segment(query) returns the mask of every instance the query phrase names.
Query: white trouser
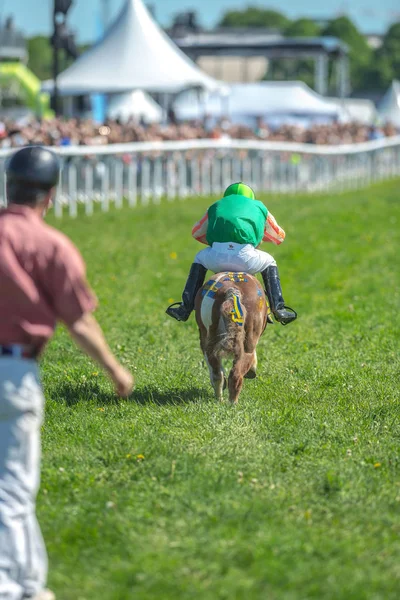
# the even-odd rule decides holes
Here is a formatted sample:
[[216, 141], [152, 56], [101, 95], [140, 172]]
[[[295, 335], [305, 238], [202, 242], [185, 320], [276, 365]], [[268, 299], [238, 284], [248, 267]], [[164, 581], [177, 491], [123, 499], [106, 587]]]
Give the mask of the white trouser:
[[40, 431], [43, 415], [44, 400], [38, 375], [37, 365], [34, 361], [16, 358], [0, 357], [0, 600], [19, 600], [26, 595], [35, 595], [44, 588], [47, 576], [47, 557], [43, 541], [35, 513], [35, 502], [40, 480]]
[[277, 266], [274, 258], [269, 254], [256, 248], [250, 244], [224, 243], [214, 242], [212, 246], [200, 251], [195, 257], [194, 262], [203, 265], [206, 269], [216, 273], [222, 271], [245, 272], [253, 275], [262, 271], [271, 265]]

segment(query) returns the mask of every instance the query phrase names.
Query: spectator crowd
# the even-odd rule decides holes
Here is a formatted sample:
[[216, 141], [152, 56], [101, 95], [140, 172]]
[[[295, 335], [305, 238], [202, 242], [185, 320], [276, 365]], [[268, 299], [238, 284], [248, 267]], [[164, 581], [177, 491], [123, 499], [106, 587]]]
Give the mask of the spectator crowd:
[[205, 139], [219, 139], [223, 138], [260, 140], [328, 145], [359, 143], [374, 139], [393, 136], [399, 133], [391, 124], [380, 127], [351, 123], [313, 124], [307, 127], [286, 124], [274, 127], [269, 126], [259, 119], [254, 127], [229, 123], [229, 119], [224, 119], [212, 126], [207, 126], [207, 122], [155, 124], [146, 125], [133, 120], [124, 123], [110, 120], [100, 126], [91, 120], [73, 118], [69, 120], [59, 118], [51, 120], [7, 121], [0, 122], [0, 147], [4, 148], [17, 147], [29, 144], [41, 144], [51, 146], [97, 145], [155, 141]]

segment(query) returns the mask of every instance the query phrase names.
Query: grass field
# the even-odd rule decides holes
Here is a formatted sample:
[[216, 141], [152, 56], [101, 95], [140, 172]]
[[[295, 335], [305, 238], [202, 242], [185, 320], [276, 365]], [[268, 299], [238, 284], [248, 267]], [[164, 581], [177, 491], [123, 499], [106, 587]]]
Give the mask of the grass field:
[[354, 600], [387, 600], [400, 598], [400, 570], [399, 283], [400, 213], [399, 180], [361, 191], [337, 196], [266, 198], [268, 206], [288, 235], [281, 247], [264, 246], [277, 258], [286, 300], [300, 315], [297, 322], [285, 328], [277, 324], [268, 328], [259, 345], [259, 378], [245, 383], [238, 407], [215, 403], [199, 349], [195, 322], [176, 323], [163, 313], [169, 302], [178, 299], [197, 245], [190, 237], [191, 226], [201, 215], [211, 199], [194, 199], [56, 222], [80, 247], [88, 266], [88, 275], [101, 303], [97, 315], [113, 350], [136, 375], [136, 393], [130, 401], [116, 401], [110, 384], [96, 366], [76, 349], [61, 329], [48, 348], [42, 367], [47, 403], [43, 439], [42, 485], [38, 502], [39, 517], [48, 548], [50, 563], [49, 584], [57, 593], [58, 600], [220, 600]]

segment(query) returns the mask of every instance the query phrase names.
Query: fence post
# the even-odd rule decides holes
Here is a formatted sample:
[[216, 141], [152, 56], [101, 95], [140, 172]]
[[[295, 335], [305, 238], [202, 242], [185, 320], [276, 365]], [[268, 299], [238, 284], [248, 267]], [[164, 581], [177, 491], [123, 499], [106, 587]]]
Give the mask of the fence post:
[[147, 157], [143, 159], [141, 167], [141, 203], [144, 205], [148, 205], [150, 201], [151, 194], [150, 173], [151, 166], [150, 161]]
[[120, 159], [115, 162], [114, 170], [115, 174], [115, 205], [118, 209], [123, 207], [123, 177], [124, 165], [120, 157], [117, 157]]
[[239, 182], [241, 179], [241, 163], [240, 158], [236, 152], [232, 160], [232, 178], [233, 182]]
[[154, 182], [153, 195], [155, 204], [159, 204], [163, 193], [163, 183], [162, 179], [163, 175], [162, 168], [163, 167], [162, 162], [160, 158], [156, 158], [154, 165]]
[[69, 214], [72, 218], [77, 216], [77, 172], [75, 164], [70, 164], [68, 171], [68, 194]]
[[196, 155], [190, 159], [190, 191], [191, 195], [199, 195], [200, 191], [200, 181], [199, 164], [199, 160], [198, 155]]
[[242, 165], [243, 181], [246, 183], [251, 181], [251, 160], [248, 155], [242, 160]]
[[135, 207], [137, 204], [137, 160], [135, 154], [131, 158], [131, 162], [128, 168], [128, 203], [130, 207]]
[[[63, 204], [68, 204], [68, 212], [72, 217], [78, 214], [78, 203], [84, 201], [87, 216], [94, 212], [94, 203], [100, 202], [103, 211], [108, 211], [111, 198], [115, 201], [115, 206], [123, 206], [123, 196], [128, 196], [129, 206], [136, 207], [138, 194], [144, 204], [148, 204], [152, 196], [157, 203], [164, 194], [170, 200], [178, 195], [183, 199], [189, 194], [220, 194], [221, 190], [233, 181], [247, 181], [261, 191], [284, 192], [331, 190], [335, 191], [356, 189], [375, 181], [400, 175], [400, 136], [345, 146], [321, 146], [252, 140], [194, 140], [171, 142], [150, 142], [101, 146], [55, 148], [62, 158], [60, 181], [54, 203], [54, 214], [60, 218], [63, 213]], [[0, 149], [0, 202], [5, 203], [5, 162], [12, 150]], [[124, 166], [122, 155], [132, 155], [132, 164]]]
[[101, 194], [102, 212], [108, 212], [109, 208], [109, 169], [107, 164], [103, 163], [99, 163], [100, 170], [100, 174], [102, 178], [101, 183]]
[[185, 154], [181, 153], [179, 158], [178, 171], [179, 176], [178, 183], [178, 190], [179, 198], [185, 198], [187, 195], [187, 170], [186, 159]]
[[173, 159], [173, 156], [168, 155], [167, 162], [167, 198], [169, 201], [173, 200], [176, 196], [176, 165]]
[[85, 211], [86, 215], [93, 215], [93, 192], [94, 194], [93, 185], [93, 168], [90, 162], [86, 163], [84, 168], [85, 186]]
[[211, 164], [207, 156], [203, 154], [201, 165], [201, 191], [203, 195], [210, 195], [211, 191]]
[[63, 165], [61, 164], [59, 176], [59, 184], [57, 187], [55, 196], [54, 201], [54, 213], [56, 218], [61, 218], [63, 213], [62, 198], [62, 184], [64, 169], [63, 170]]
[[216, 155], [213, 160], [211, 164], [211, 190], [213, 195], [218, 195], [221, 191], [221, 163], [220, 158]]
[[223, 189], [226, 189], [232, 182], [232, 161], [229, 157], [225, 156], [224, 156], [222, 160], [222, 185]]

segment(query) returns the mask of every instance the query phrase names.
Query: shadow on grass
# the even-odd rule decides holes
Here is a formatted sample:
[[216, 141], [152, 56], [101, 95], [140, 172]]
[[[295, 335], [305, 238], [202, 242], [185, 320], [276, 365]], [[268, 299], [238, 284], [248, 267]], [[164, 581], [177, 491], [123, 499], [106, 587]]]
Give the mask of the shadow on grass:
[[55, 402], [64, 403], [68, 406], [72, 407], [82, 402], [95, 402], [99, 405], [112, 404], [117, 404], [120, 400], [111, 389], [107, 389], [103, 387], [98, 383], [93, 381], [81, 382], [83, 381], [65, 381], [55, 385], [45, 387], [46, 395], [51, 397]]
[[129, 399], [124, 399], [118, 398], [112, 390], [107, 390], [97, 383], [92, 381], [88, 382], [78, 382], [66, 381], [51, 389], [47, 390], [47, 394], [55, 401], [60, 403], [64, 403], [71, 408], [81, 402], [96, 402], [98, 406], [117, 404], [121, 402], [126, 402], [135, 403], [141, 405], [153, 404], [158, 405], [178, 405], [192, 403], [202, 400], [210, 400], [210, 392], [204, 388], [190, 387], [192, 388], [177, 388], [161, 390], [157, 387], [150, 385], [136, 388]]
[[144, 386], [136, 389], [133, 394], [131, 400], [141, 405], [144, 405], [153, 403], [157, 405], [176, 405], [192, 403], [202, 400], [210, 400], [210, 393], [203, 388], [177, 388], [161, 390], [150, 386]]

